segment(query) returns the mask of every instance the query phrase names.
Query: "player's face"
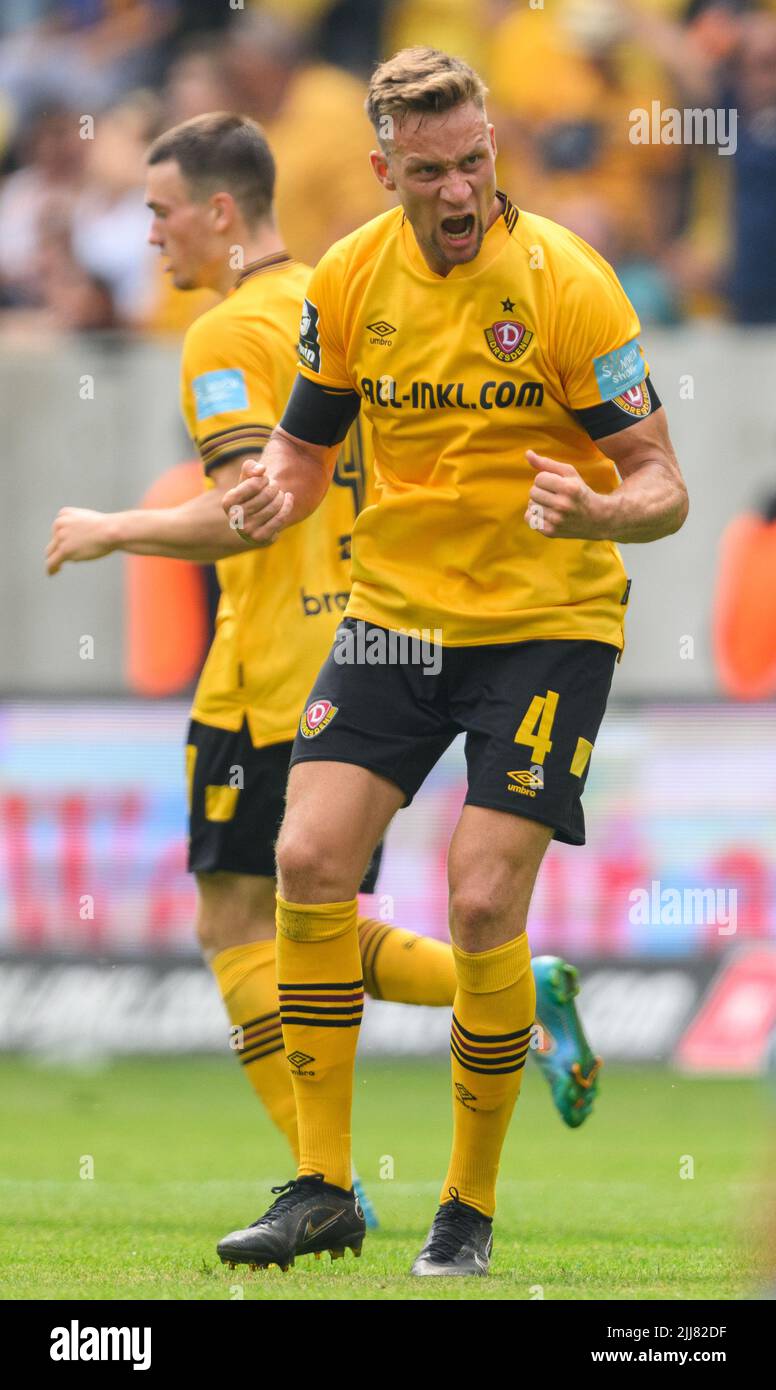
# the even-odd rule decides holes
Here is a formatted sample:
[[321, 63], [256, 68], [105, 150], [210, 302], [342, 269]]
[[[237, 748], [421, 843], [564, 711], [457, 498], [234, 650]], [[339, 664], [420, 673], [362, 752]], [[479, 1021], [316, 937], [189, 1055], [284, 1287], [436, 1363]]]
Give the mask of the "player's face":
[[165, 273], [170, 275], [176, 288], [184, 291], [209, 285], [216, 250], [213, 239], [212, 210], [208, 202], [194, 202], [191, 190], [176, 161], [170, 160], [147, 167], [145, 202], [154, 214], [148, 238], [150, 244], [159, 248], [163, 256]]
[[396, 190], [426, 261], [437, 274], [446, 275], [455, 265], [475, 259], [493, 216], [496, 187], [494, 130], [475, 103], [466, 103], [446, 113], [421, 116], [413, 113], [396, 125], [388, 156], [376, 152], [371, 159], [377, 176], [386, 187]]

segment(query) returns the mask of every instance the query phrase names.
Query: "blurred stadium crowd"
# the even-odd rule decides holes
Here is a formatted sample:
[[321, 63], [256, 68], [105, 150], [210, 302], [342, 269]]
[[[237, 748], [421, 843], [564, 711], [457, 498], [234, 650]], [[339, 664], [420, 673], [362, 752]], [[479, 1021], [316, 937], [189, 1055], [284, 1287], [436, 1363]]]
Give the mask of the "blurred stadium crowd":
[[[4, 0], [0, 17], [0, 329], [5, 339], [46, 341], [64, 331], [176, 335], [211, 301], [202, 294], [181, 295], [164, 282], [156, 255], [147, 245], [148, 214], [143, 203], [144, 149], [161, 129], [209, 109], [237, 109], [261, 121], [279, 160], [279, 220], [291, 254], [313, 263], [332, 241], [388, 206], [365, 160], [373, 139], [362, 109], [366, 76], [377, 59], [408, 43], [428, 43], [456, 52], [479, 68], [490, 88], [489, 110], [499, 136], [499, 182], [516, 203], [569, 225], [613, 262], [644, 322], [671, 324], [702, 316], [763, 323], [776, 322], [776, 260], [771, 253], [776, 221], [776, 4], [736, 0], [592, 0], [527, 0], [190, 0]], [[723, 155], [712, 145], [631, 142], [631, 110], [727, 107], [738, 111], [736, 153]]]

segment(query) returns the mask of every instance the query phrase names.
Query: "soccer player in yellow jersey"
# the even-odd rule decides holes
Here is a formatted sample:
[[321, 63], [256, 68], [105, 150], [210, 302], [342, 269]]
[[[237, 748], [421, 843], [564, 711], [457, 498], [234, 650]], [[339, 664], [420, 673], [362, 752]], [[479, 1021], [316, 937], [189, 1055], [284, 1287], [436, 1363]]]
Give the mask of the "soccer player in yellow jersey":
[[[350, 587], [350, 532], [370, 486], [371, 462], [364, 452], [361, 423], [355, 422], [332, 461], [334, 486], [320, 510], [272, 544], [246, 545], [225, 518], [220, 498], [238, 479], [243, 459], [256, 459], [277, 423], [295, 377], [297, 324], [311, 270], [287, 256], [273, 218], [274, 160], [259, 126], [239, 116], [217, 113], [193, 119], [160, 136], [148, 153], [147, 200], [153, 215], [151, 234], [178, 289], [211, 288], [223, 299], [194, 323], [185, 337], [182, 366], [182, 408], [202, 460], [206, 484], [201, 496], [181, 506], [106, 514], [68, 506], [56, 518], [47, 552], [48, 571], [55, 574], [65, 562], [93, 560], [117, 550], [216, 563], [222, 591], [215, 635], [195, 696], [186, 752], [190, 785], [190, 867], [198, 880], [198, 940], [216, 978], [234, 1029], [235, 1051], [259, 1097], [298, 1155], [294, 1096], [280, 1028], [276, 987], [274, 845], [283, 810], [291, 743], [306, 694], [328, 649]], [[365, 987], [377, 997], [439, 1006], [451, 1004], [456, 981], [449, 946], [362, 916], [360, 934]], [[373, 889], [380, 854], [364, 873], [364, 891]]]
[[[301, 1156], [297, 1178], [266, 1218], [221, 1240], [221, 1258], [286, 1264], [305, 1249], [301, 1234], [328, 1224], [328, 1240], [359, 1251], [365, 1227], [349, 1190], [351, 1089], [361, 1003], [356, 894], [361, 875], [393, 814], [410, 800], [455, 735], [465, 733], [469, 791], [449, 849], [450, 924], [457, 980], [451, 1038], [454, 1127], [451, 1160], [430, 1234], [412, 1269], [416, 1275], [483, 1275], [488, 1269], [500, 1152], [519, 1089], [534, 1016], [535, 994], [525, 925], [535, 878], [550, 839], [584, 844], [581, 796], [622, 639], [629, 586], [615, 542], [655, 541], [683, 525], [688, 499], [639, 341], [638, 320], [609, 264], [568, 230], [518, 208], [495, 187], [495, 134], [486, 117], [483, 84], [469, 66], [432, 49], [410, 49], [379, 66], [371, 80], [367, 108], [379, 140], [371, 162], [379, 181], [399, 194], [401, 205], [333, 245], [312, 276], [302, 317], [299, 377], [259, 467], [243, 466], [241, 483], [223, 499], [246, 539], [267, 540], [314, 513], [326, 494], [337, 446], [360, 411], [373, 430], [377, 496], [354, 526], [351, 596], [330, 656], [313, 686], [293, 749], [285, 816], [278, 843], [277, 965], [285, 1051], [307, 1057], [294, 1071]], [[440, 657], [433, 670], [417, 658], [431, 644]]]

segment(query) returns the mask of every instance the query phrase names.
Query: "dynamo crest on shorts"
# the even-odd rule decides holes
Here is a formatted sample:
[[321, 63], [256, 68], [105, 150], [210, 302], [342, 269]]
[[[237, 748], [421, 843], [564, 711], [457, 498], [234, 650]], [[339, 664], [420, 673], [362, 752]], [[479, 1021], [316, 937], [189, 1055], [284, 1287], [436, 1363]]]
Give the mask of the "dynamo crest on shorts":
[[643, 418], [650, 414], [652, 406], [646, 379], [613, 398], [613, 403], [624, 412], [632, 416]]
[[501, 320], [484, 330], [487, 343], [493, 355], [501, 362], [514, 362], [526, 351], [534, 335], [523, 324], [513, 320]]
[[338, 707], [333, 705], [329, 700], [321, 699], [311, 703], [303, 713], [300, 723], [300, 731], [303, 737], [308, 738], [314, 737], [321, 733], [331, 721], [338, 711]]

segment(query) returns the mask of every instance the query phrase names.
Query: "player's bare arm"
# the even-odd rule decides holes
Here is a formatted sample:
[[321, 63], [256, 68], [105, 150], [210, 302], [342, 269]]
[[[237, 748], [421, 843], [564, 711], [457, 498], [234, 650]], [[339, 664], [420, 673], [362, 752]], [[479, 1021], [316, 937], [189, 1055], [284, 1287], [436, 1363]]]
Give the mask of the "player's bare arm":
[[668, 433], [665, 411], [661, 408], [646, 420], [596, 441], [600, 451], [614, 462], [623, 482], [610, 494], [600, 494], [591, 489], [573, 466], [527, 450], [528, 462], [536, 471], [525, 519], [529, 525], [549, 538], [604, 539], [622, 543], [652, 542], [679, 530], [688, 516], [688, 495]]
[[[187, 502], [168, 508], [145, 509], [141, 508], [109, 513], [73, 507], [62, 508], [55, 519], [46, 553], [46, 568], [50, 575], [56, 574], [64, 564], [94, 560], [117, 551], [182, 559], [207, 564], [241, 553], [254, 543], [239, 535], [226, 521], [221, 503], [223, 493], [237, 481], [243, 462], [255, 464], [255, 457], [247, 461], [240, 457], [220, 466], [211, 473], [213, 487]], [[268, 507], [271, 516], [280, 510], [281, 502], [274, 501]]]
[[250, 544], [268, 544], [285, 528], [304, 520], [320, 505], [327, 491], [336, 461], [339, 446], [316, 445], [291, 435], [278, 425], [268, 442], [260, 463], [245, 460], [238, 483], [223, 494], [222, 505], [232, 527]]

